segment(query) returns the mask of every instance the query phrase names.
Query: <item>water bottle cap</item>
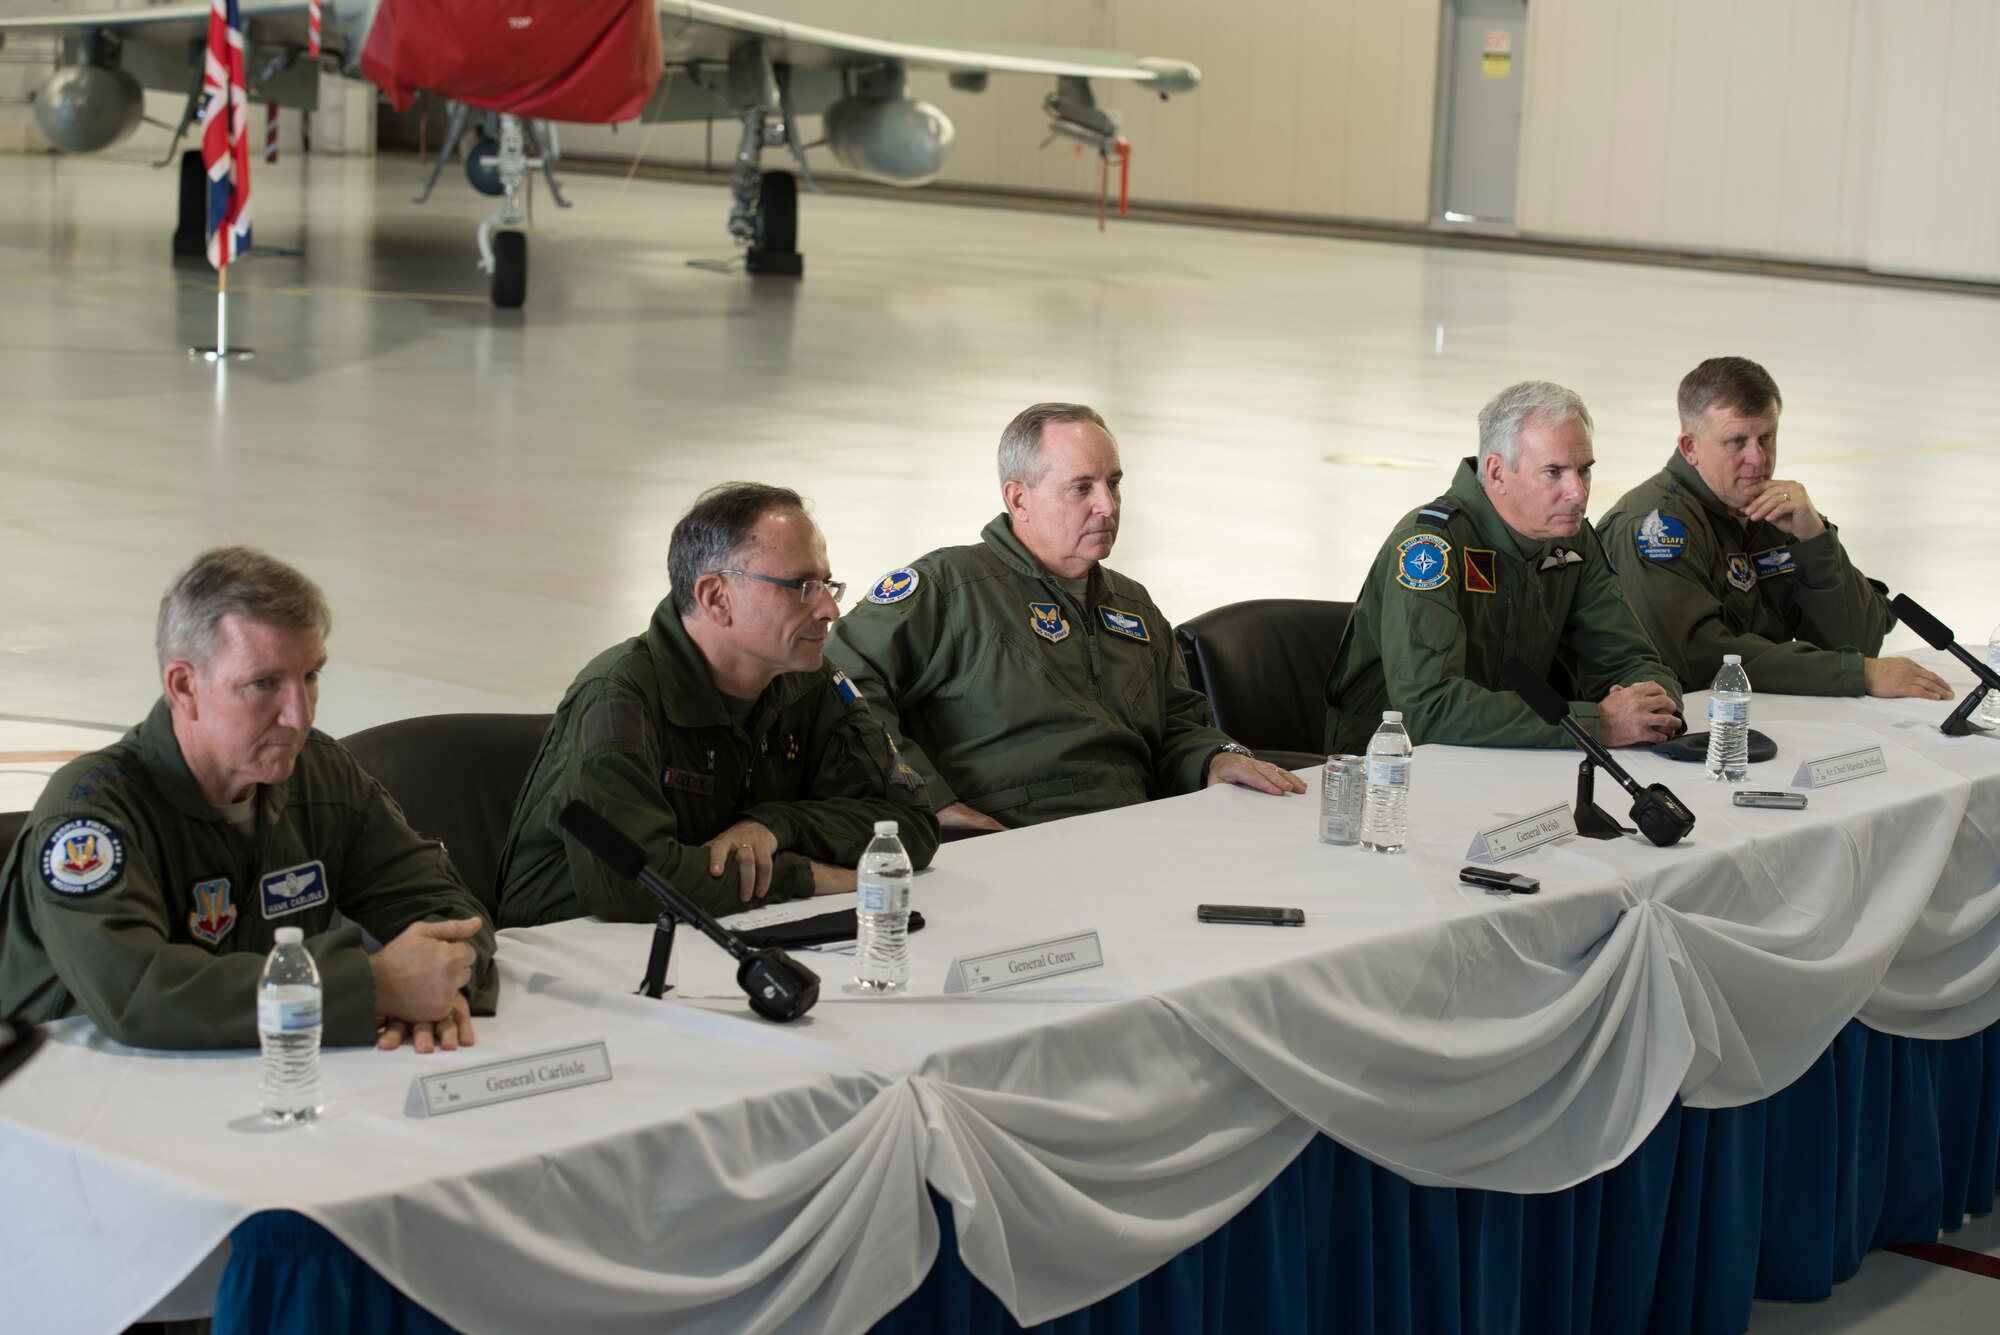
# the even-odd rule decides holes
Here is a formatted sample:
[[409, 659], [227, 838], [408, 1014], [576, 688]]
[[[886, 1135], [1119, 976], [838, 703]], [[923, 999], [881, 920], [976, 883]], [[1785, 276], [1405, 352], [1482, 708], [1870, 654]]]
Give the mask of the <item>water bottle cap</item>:
[[303, 932], [301, 928], [294, 926], [277, 928], [274, 937], [276, 944], [282, 946], [303, 944]]
[[874, 825], [874, 833], [878, 836], [896, 836], [899, 830], [898, 823], [892, 820], [877, 821]]
[[1724, 665], [1739, 665], [1743, 662], [1741, 655], [1735, 654], [1725, 654], [1723, 660]]
[[1391, 710], [1383, 711], [1382, 718], [1384, 722], [1392, 722], [1401, 723], [1403, 716], [1401, 711]]

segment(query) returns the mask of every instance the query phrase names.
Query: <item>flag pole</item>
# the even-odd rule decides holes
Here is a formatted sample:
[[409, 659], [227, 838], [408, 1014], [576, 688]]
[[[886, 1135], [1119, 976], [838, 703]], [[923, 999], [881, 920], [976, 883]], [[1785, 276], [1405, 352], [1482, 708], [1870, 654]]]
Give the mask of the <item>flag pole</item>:
[[216, 350], [216, 360], [224, 360], [228, 355], [227, 330], [227, 280], [228, 266], [224, 265], [218, 272], [217, 339]]

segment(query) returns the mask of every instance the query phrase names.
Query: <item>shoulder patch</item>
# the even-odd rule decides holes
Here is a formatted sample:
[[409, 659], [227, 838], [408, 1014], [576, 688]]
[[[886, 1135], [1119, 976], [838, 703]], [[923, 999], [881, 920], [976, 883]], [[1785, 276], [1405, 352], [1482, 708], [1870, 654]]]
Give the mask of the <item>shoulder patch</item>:
[[842, 670], [836, 669], [832, 674], [832, 685], [844, 708], [851, 709], [863, 703], [863, 695]]
[[1059, 604], [1052, 602], [1031, 602], [1026, 605], [1030, 615], [1030, 624], [1035, 634], [1052, 643], [1059, 642], [1069, 635], [1071, 628], [1062, 614]]
[[584, 751], [589, 752], [607, 745], [635, 745], [643, 743], [645, 734], [643, 706], [638, 701], [626, 699], [602, 700], [585, 713], [580, 726], [580, 739]]
[[903, 567], [888, 572], [871, 587], [866, 596], [868, 602], [884, 605], [897, 603], [910, 597], [917, 589], [920, 583], [920, 577], [917, 571], [910, 567]]
[[1464, 587], [1469, 592], [1491, 595], [1497, 592], [1496, 551], [1488, 549], [1464, 548], [1461, 552], [1465, 559], [1463, 578]]
[[189, 914], [189, 933], [197, 940], [212, 947], [219, 944], [236, 926], [239, 916], [237, 906], [231, 902], [229, 878], [216, 878], [197, 882], [192, 889], [194, 905]]
[[1674, 560], [1684, 553], [1687, 540], [1687, 529], [1685, 523], [1670, 515], [1664, 515], [1656, 508], [1641, 521], [1635, 537], [1635, 544], [1639, 554], [1647, 560], [1662, 562]]
[[1397, 581], [1405, 587], [1420, 591], [1436, 589], [1448, 583], [1450, 544], [1443, 538], [1429, 534], [1420, 534], [1404, 540], [1398, 547]]
[[1726, 558], [1726, 575], [1728, 583], [1734, 588], [1740, 591], [1747, 591], [1755, 585], [1756, 578], [1749, 555], [1743, 553], [1729, 553]]
[[105, 824], [92, 818], [67, 821], [52, 833], [43, 849], [41, 862], [44, 881], [53, 891], [70, 896], [89, 896], [110, 888], [120, 877], [125, 857], [121, 839]]

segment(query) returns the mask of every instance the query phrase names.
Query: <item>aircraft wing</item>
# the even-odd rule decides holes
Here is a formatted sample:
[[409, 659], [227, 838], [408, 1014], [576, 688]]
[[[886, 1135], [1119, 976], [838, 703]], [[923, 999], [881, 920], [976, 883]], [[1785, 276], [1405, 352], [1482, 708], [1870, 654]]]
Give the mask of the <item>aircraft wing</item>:
[[735, 49], [749, 39], [763, 42], [772, 61], [799, 69], [840, 68], [871, 59], [960, 75], [1011, 74], [1128, 82], [1166, 94], [1191, 92], [1200, 82], [1200, 70], [1186, 61], [1091, 50], [931, 43], [876, 39], [763, 16], [697, 0], [659, 0], [662, 36], [668, 63], [727, 62]]
[[[80, 34], [95, 30], [114, 30], [161, 41], [182, 37], [198, 37], [206, 32], [211, 6], [203, 0], [183, 0], [179, 2], [125, 9], [90, 11], [67, 10], [52, 15], [0, 16], [0, 33], [30, 33], [57, 36]], [[293, 15], [297, 16], [299, 33], [303, 38], [308, 7], [306, 0], [239, 0], [239, 12], [244, 21]]]

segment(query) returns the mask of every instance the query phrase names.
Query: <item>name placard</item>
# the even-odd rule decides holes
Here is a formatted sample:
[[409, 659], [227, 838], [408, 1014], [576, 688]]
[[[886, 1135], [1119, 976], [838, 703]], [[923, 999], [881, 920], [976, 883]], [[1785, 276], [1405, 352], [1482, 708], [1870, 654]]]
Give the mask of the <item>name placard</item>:
[[1561, 804], [1529, 816], [1477, 833], [1466, 856], [1473, 861], [1497, 862], [1554, 841], [1576, 832], [1573, 812], [1567, 804]]
[[1887, 773], [1886, 757], [1880, 747], [1874, 746], [1804, 761], [1792, 783], [1796, 787], [1821, 788], [1831, 785]]
[[1025, 944], [998, 951], [953, 959], [944, 988], [946, 995], [981, 993], [1046, 978], [1103, 966], [1104, 961], [1098, 933], [1094, 930]]
[[415, 1117], [437, 1116], [608, 1081], [613, 1078], [605, 1044], [602, 1040], [419, 1076], [413, 1080], [406, 1104], [406, 1114]]

